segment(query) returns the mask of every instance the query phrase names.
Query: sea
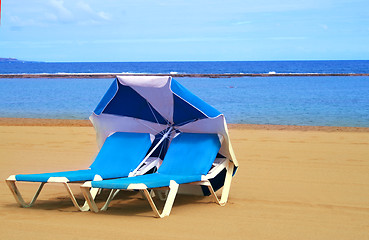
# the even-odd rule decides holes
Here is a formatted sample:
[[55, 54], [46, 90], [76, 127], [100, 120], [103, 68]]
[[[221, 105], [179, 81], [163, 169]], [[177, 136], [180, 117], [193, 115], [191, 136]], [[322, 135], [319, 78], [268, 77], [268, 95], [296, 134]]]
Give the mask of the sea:
[[[183, 77], [174, 78], [195, 94], [223, 113], [228, 123], [327, 126], [369, 127], [369, 76], [270, 76], [264, 77], [205, 78]], [[66, 63], [7, 61], [0, 62], [0, 74], [57, 73], [123, 73], [202, 74], [255, 73], [319, 73], [332, 74], [369, 73], [369, 61], [364, 60], [356, 61], [287, 61], [187, 62], [113, 62], [109, 63], [87, 62], [76, 62]], [[0, 117], [25, 118], [87, 119], [90, 115], [114, 79], [96, 79], [26, 78], [0, 78]]]

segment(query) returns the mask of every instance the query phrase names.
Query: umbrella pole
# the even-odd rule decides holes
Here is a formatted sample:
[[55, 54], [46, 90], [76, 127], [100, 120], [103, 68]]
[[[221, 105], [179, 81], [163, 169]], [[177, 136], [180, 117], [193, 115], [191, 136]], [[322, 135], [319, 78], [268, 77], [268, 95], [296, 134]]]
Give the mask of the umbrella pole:
[[168, 137], [173, 128], [174, 127], [170, 127], [169, 129], [163, 136], [160, 140], [146, 156], [138, 166], [136, 169], [129, 173], [128, 177], [130, 177], [135, 176], [135, 175], [137, 172], [146, 161], [153, 153], [159, 146], [164, 140], [165, 139]]

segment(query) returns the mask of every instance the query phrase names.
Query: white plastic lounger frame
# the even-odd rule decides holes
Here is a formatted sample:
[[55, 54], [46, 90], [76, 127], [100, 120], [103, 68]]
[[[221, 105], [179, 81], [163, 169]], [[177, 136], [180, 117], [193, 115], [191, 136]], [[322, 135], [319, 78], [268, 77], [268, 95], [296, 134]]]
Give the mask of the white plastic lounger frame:
[[[25, 208], [28, 208], [32, 206], [37, 199], [43, 187], [46, 183], [46, 182], [42, 182], [39, 187], [29, 204], [26, 203], [16, 185], [16, 182], [15, 175], [11, 175], [7, 180], [6, 178], [6, 182], [12, 193], [15, 199], [19, 205]], [[72, 201], [74, 206], [79, 210], [82, 211], [87, 211], [90, 209], [86, 201], [82, 207], [80, 207], [75, 197], [68, 184], [69, 180], [65, 177], [50, 177], [47, 182], [47, 183], [63, 183]], [[99, 189], [95, 188], [91, 188], [90, 193], [93, 198], [95, 198], [99, 190]], [[101, 176], [95, 174], [94, 181], [98, 181], [102, 180]]]
[[[223, 207], [226, 203], [229, 195], [232, 177], [234, 166], [233, 162], [232, 162], [227, 159], [217, 166], [215, 171], [203, 176], [201, 181], [190, 183], [189, 184], [201, 185], [208, 187], [208, 188], [216, 203]], [[172, 180], [170, 182], [169, 190], [164, 207], [162, 213], [159, 212], [146, 185], [144, 184], [130, 184], [126, 190], [139, 190], [147, 199], [153, 211], [154, 211], [155, 217], [162, 218], [166, 216], [169, 216], [178, 190], [179, 184]], [[226, 175], [221, 198], [219, 199], [214, 190], [209, 180], [215, 176], [224, 169], [226, 167]], [[86, 182], [81, 186], [81, 190], [92, 212], [98, 212], [99, 210], [94, 200], [93, 196], [90, 192], [91, 182]], [[105, 204], [101, 209], [101, 211], [105, 211], [111, 201], [116, 195], [120, 191], [118, 188], [113, 194], [114, 188]]]
[[[209, 190], [215, 201], [215, 202], [221, 206], [225, 206], [228, 200], [230, 189], [232, 178], [234, 168], [234, 164], [230, 161], [226, 160], [217, 167], [215, 171], [207, 175], [202, 177], [202, 181], [191, 183], [188, 184], [207, 186]], [[226, 174], [222, 192], [221, 198], [219, 199], [214, 190], [209, 180], [216, 176], [219, 172], [223, 170], [225, 167], [226, 169]]]

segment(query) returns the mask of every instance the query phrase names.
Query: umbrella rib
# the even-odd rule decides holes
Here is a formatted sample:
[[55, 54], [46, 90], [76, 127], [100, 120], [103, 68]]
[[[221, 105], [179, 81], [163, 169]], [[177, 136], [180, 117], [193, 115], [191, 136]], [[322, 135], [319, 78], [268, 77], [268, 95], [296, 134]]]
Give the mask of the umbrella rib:
[[[153, 128], [150, 126], [146, 124], [141, 121], [138, 121], [139, 123], [152, 130], [155, 132], [157, 132], [158, 130]], [[163, 137], [164, 133], [160, 133], [162, 132], [161, 130], [158, 134], [162, 135]], [[139, 120], [138, 118], [137, 120]]]
[[[148, 101], [146, 99], [147, 105], [148, 103], [149, 108], [153, 115], [158, 125], [160, 125], [160, 124], [152, 108], [152, 107]], [[169, 120], [168, 122], [167, 119], [163, 118], [166, 122], [167, 124], [165, 125], [170, 126]]]

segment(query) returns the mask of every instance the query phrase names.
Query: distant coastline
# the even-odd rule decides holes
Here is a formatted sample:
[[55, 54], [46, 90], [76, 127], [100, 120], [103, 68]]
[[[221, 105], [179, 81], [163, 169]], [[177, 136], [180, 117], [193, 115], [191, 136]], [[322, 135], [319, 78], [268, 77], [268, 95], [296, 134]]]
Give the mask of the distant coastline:
[[16, 62], [21, 61], [15, 58], [0, 58], [0, 62]]
[[23, 60], [15, 58], [1, 58], [0, 56], [0, 63], [12, 62], [17, 63], [38, 63], [41, 61], [33, 61]]

